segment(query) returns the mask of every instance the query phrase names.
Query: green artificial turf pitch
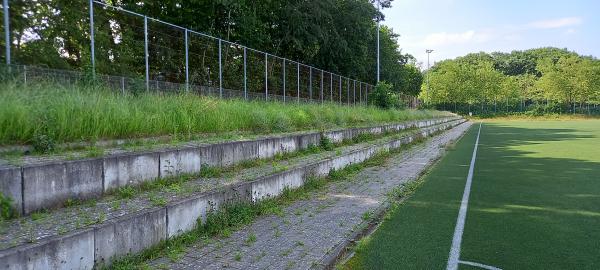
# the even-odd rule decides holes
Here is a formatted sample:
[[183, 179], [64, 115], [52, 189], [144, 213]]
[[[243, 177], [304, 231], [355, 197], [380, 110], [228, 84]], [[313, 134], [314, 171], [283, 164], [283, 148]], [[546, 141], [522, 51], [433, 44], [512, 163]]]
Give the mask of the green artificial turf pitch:
[[[600, 269], [600, 120], [581, 120], [577, 121], [524, 121], [484, 122], [481, 130], [459, 260], [475, 262], [503, 269]], [[465, 135], [425, 177], [425, 181], [415, 194], [394, 210], [375, 233], [361, 242], [355, 255], [344, 267], [352, 269], [446, 269], [447, 262], [479, 124], [474, 124]], [[478, 269], [460, 263], [458, 269]]]

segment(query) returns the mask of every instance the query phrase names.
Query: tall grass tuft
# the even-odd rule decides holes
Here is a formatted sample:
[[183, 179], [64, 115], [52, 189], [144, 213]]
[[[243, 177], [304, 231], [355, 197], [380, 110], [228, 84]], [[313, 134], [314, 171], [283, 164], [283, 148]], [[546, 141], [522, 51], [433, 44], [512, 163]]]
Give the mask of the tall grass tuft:
[[184, 136], [202, 133], [216, 133], [236, 131], [244, 131], [258, 133], [280, 132], [353, 126], [426, 118], [441, 115], [441, 112], [433, 111], [401, 110], [383, 110], [372, 107], [354, 107], [331, 104], [286, 104], [274, 102], [267, 102], [235, 100], [223, 100], [191, 94], [159, 94], [145, 93], [134, 95], [124, 95], [107, 89], [86, 87], [67, 87], [49, 83], [24, 86], [17, 84], [6, 82], [0, 85], [0, 145], [19, 144], [34, 144], [41, 138], [53, 143], [123, 138], [134, 138], [164, 135], [173, 135]]

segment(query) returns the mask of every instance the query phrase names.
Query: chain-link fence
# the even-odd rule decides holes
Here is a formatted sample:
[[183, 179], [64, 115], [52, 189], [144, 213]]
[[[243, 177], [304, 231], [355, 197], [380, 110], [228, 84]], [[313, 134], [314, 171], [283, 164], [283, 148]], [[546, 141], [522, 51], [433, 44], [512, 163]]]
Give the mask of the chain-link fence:
[[[98, 1], [79, 0], [44, 14], [35, 10], [41, 5], [35, 1], [19, 0], [3, 0], [2, 16], [4, 20], [2, 31], [5, 35], [3, 41], [5, 52], [2, 56], [12, 74], [26, 83], [42, 79], [50, 79], [63, 83], [72, 83], [91, 78], [124, 93], [134, 91], [187, 91], [216, 97], [289, 102], [332, 102], [351, 105], [366, 104], [374, 85], [218, 38]], [[402, 95], [401, 99], [409, 106], [416, 104], [414, 97]]]
[[562, 103], [546, 100], [508, 98], [501, 101], [491, 102], [479, 102], [467, 103], [457, 102], [439, 103], [431, 106], [436, 109], [449, 111], [461, 114], [467, 114], [471, 113], [475, 115], [484, 116], [520, 114], [540, 115], [555, 114], [573, 114], [596, 115], [600, 115], [600, 104], [589, 102], [578, 102]]

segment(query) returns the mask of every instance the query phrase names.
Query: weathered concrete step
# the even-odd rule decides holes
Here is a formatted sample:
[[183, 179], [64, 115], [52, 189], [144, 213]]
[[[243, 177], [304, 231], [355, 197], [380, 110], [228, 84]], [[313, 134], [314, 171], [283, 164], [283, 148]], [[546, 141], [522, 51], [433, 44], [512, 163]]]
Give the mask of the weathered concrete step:
[[349, 140], [363, 133], [378, 134], [428, 126], [458, 119], [458, 117], [446, 117], [444, 118], [415, 121], [365, 128], [355, 128], [324, 132], [324, 133], [315, 132], [242, 141], [190, 146], [152, 151], [118, 154], [97, 158], [29, 164], [18, 167], [12, 166], [0, 166], [0, 193], [12, 198], [14, 207], [20, 214], [25, 215], [44, 209], [59, 207], [69, 200], [85, 200], [100, 197], [114, 189], [128, 185], [136, 185], [159, 178], [199, 172], [203, 166], [228, 166], [249, 160], [270, 158], [278, 154], [305, 149], [312, 145], [318, 145], [323, 135], [334, 142]]
[[96, 225], [45, 238], [36, 243], [22, 244], [0, 251], [0, 265], [13, 269], [90, 269], [95, 265], [107, 264], [116, 257], [138, 252], [170, 237], [176, 236], [193, 228], [199, 219], [203, 221], [207, 212], [233, 200], [257, 201], [267, 197], [277, 196], [286, 188], [293, 188], [302, 185], [305, 178], [310, 175], [325, 175], [332, 169], [338, 169], [353, 163], [364, 161], [378, 151], [399, 147], [421, 137], [458, 125], [462, 120], [448, 123], [422, 129], [410, 135], [357, 149], [296, 167], [280, 172], [260, 177], [251, 181], [242, 181], [213, 191], [196, 194], [172, 201], [163, 206], [157, 206], [101, 221]]
[[[82, 228], [99, 221], [114, 219], [138, 211], [155, 207], [157, 203], [169, 203], [187, 197], [218, 189], [244, 181], [249, 181], [280, 172], [304, 166], [325, 159], [349, 153], [376, 144], [384, 143], [410, 133], [415, 130], [410, 130], [359, 143], [335, 147], [329, 151], [321, 150], [317, 152], [309, 153], [266, 161], [259, 160], [243, 167], [230, 168], [217, 175], [198, 177], [191, 176], [180, 178], [169, 179], [165, 181], [146, 183], [142, 189], [128, 189], [128, 196], [122, 190], [95, 200], [91, 200], [87, 202], [79, 202], [69, 206], [11, 220], [4, 223], [5, 229], [0, 232], [0, 250], [19, 244], [39, 241], [44, 238]], [[154, 188], [148, 188], [149, 184], [153, 184]]]

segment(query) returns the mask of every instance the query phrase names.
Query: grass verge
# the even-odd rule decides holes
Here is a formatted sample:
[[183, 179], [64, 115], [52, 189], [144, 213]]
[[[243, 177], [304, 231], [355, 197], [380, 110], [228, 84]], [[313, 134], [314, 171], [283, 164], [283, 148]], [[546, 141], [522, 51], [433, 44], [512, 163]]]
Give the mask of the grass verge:
[[315, 129], [323, 129], [429, 118], [445, 114], [437, 111], [393, 110], [383, 110], [372, 107], [353, 106], [343, 106], [330, 103], [323, 104], [305, 104], [234, 100], [224, 100], [190, 94], [151, 94], [124, 95], [106, 89], [79, 87], [66, 87], [53, 84], [39, 84], [24, 86], [6, 82], [0, 85], [0, 145], [21, 144], [30, 144], [41, 150], [51, 149], [58, 143], [78, 141], [92, 141], [106, 139], [139, 138], [153, 136], [171, 135], [175, 138], [185, 138], [207, 133], [221, 133], [235, 131], [246, 131], [259, 134]]

